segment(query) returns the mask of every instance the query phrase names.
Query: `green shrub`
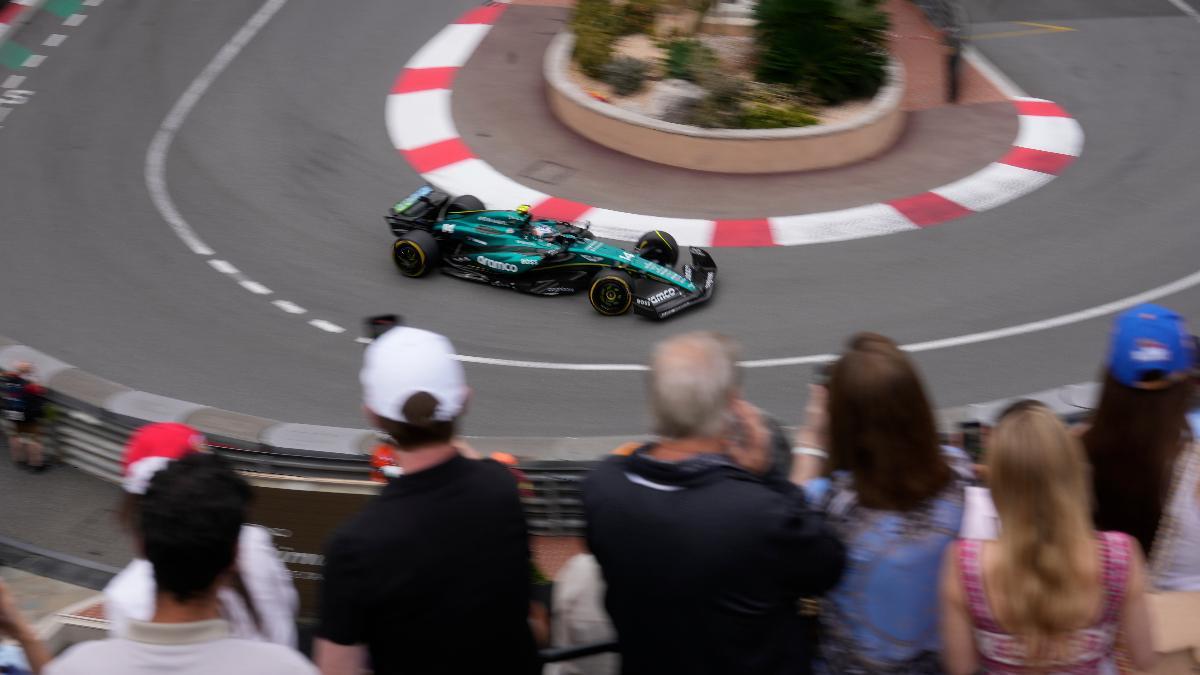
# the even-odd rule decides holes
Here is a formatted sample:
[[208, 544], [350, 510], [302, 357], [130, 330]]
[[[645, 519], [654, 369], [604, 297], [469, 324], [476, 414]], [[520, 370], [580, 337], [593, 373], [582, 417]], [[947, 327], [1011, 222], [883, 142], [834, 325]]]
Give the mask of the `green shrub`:
[[804, 88], [828, 104], [874, 95], [886, 77], [886, 32], [889, 26], [888, 16], [880, 9], [880, 0], [760, 0], [756, 10], [756, 35], [759, 52], [757, 76], [761, 81], [790, 84]]
[[572, 54], [574, 60], [585, 74], [592, 78], [599, 79], [603, 77], [603, 68], [612, 58], [615, 39], [612, 35], [592, 29], [576, 31], [576, 39]]
[[743, 113], [743, 104], [746, 91], [746, 83], [738, 78], [716, 71], [708, 71], [702, 84], [708, 91], [708, 95], [692, 108], [687, 123], [696, 126], [710, 128], [734, 128], [739, 127]]
[[690, 38], [672, 40], [666, 47], [667, 53], [665, 67], [667, 78], [680, 79], [697, 82], [702, 78], [705, 73], [710, 72], [717, 67], [718, 61], [714, 52], [698, 40]]
[[621, 12], [621, 34], [652, 33], [659, 5], [659, 0], [626, 0]]
[[610, 0], [579, 0], [572, 16], [570, 24], [576, 39], [572, 54], [573, 59], [584, 73], [590, 77], [598, 79], [603, 76], [603, 67], [612, 59], [614, 46], [620, 34], [621, 16], [615, 12]]
[[578, 0], [570, 22], [571, 29], [576, 32], [592, 29], [616, 35], [621, 31], [622, 16], [617, 13], [610, 0]]
[[794, 106], [784, 107], [755, 102], [745, 105], [740, 122], [740, 127], [748, 129], [765, 129], [799, 127], [814, 125], [819, 123], [819, 119], [806, 109]]
[[611, 85], [618, 96], [627, 96], [642, 90], [647, 70], [647, 63], [632, 57], [623, 56], [610, 60], [603, 68], [603, 81]]

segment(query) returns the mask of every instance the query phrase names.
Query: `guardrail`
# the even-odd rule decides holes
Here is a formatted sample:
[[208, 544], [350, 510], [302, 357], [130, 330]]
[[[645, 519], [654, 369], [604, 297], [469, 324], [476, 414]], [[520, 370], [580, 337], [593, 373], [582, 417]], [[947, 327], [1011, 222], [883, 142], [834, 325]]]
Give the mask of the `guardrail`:
[[[131, 432], [145, 423], [170, 421], [188, 423], [205, 434], [213, 448], [242, 471], [257, 477], [258, 484], [291, 491], [370, 494], [379, 488], [369, 481], [369, 454], [379, 440], [373, 431], [286, 423], [237, 413], [130, 389], [85, 372], [55, 358], [0, 336], [0, 365], [26, 360], [34, 364], [54, 411], [47, 424], [48, 440], [64, 462], [106, 481], [119, 482], [122, 450]], [[517, 438], [506, 448], [493, 439], [476, 439], [481, 450], [503, 449], [523, 457], [519, 466], [533, 484], [533, 494], [524, 499], [531, 533], [542, 535], [578, 535], [584, 529], [580, 485], [597, 460], [617, 445], [616, 439], [568, 439], [555, 441], [533, 457], [522, 453], [523, 443]], [[1089, 407], [1097, 394], [1095, 384], [1079, 384], [1029, 395], [1044, 402], [1064, 416], [1077, 415]], [[955, 433], [967, 422], [991, 422], [1006, 400], [939, 410], [939, 426], [944, 434]]]

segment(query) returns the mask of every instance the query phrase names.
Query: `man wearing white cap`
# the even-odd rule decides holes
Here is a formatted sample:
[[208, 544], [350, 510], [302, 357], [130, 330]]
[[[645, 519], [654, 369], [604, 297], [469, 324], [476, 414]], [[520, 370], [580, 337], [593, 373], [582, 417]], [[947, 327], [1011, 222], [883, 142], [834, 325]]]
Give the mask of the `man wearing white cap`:
[[373, 425], [389, 434], [396, 443], [395, 462], [401, 471], [360, 513], [341, 526], [328, 542], [314, 657], [324, 675], [358, 674], [368, 661], [374, 673], [535, 673], [538, 669], [535, 648], [527, 621], [530, 598], [530, 559], [526, 528], [515, 480], [505, 467], [491, 460], [473, 461], [462, 456], [452, 441], [470, 395], [462, 369], [447, 338], [421, 329], [399, 327], [382, 334], [367, 348], [360, 377], [366, 414]]

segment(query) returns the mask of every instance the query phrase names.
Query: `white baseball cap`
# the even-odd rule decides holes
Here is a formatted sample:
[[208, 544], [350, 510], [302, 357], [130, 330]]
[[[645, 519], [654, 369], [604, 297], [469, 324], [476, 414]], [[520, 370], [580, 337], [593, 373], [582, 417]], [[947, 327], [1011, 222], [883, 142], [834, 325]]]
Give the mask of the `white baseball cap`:
[[[462, 412], [468, 394], [463, 367], [454, 357], [453, 347], [446, 337], [429, 331], [406, 327], [395, 327], [377, 338], [366, 348], [360, 378], [365, 406], [379, 416], [398, 422], [420, 425], [435, 421], [451, 421]], [[421, 412], [429, 410], [430, 396], [435, 400], [431, 414]]]

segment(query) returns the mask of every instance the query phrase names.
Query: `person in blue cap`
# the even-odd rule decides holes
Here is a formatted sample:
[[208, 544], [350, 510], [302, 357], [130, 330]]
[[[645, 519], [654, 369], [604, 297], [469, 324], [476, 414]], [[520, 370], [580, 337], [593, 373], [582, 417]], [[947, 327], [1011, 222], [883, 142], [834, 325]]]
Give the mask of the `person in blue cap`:
[[1196, 361], [1196, 340], [1179, 314], [1160, 305], [1142, 304], [1123, 313], [1115, 320], [1099, 403], [1089, 427], [1082, 438], [1093, 468], [1096, 528], [1100, 530], [1116, 530], [1132, 535], [1147, 553], [1152, 585], [1161, 590], [1200, 590], [1200, 450], [1188, 421]]

